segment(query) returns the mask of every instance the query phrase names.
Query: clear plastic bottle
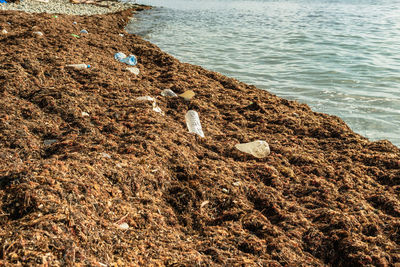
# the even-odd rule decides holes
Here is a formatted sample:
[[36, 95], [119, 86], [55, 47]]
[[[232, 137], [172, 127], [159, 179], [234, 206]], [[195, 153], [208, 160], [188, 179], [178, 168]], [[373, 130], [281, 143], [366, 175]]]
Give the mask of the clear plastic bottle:
[[65, 66], [68, 67], [76, 69], [83, 69], [90, 68], [91, 66], [83, 63], [81, 64], [70, 64]]
[[190, 110], [186, 113], [185, 118], [188, 129], [190, 133], [194, 133], [200, 136], [201, 137], [205, 137], [203, 132], [198, 113], [197, 112], [193, 110]]
[[120, 52], [119, 52], [114, 55], [114, 57], [115, 59], [123, 63], [127, 64], [131, 66], [135, 66], [137, 64], [137, 60], [135, 56], [133, 55], [126, 56], [124, 53]]
[[240, 144], [235, 145], [236, 148], [241, 151], [252, 155], [257, 158], [263, 158], [267, 157], [270, 153], [270, 149], [268, 143], [265, 141], [261, 140], [257, 140], [252, 142]]

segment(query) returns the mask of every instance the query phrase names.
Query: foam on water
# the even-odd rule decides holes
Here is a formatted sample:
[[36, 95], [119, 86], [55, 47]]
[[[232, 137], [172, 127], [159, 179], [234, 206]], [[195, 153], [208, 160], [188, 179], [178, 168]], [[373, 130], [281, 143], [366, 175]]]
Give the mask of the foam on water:
[[162, 49], [183, 61], [203, 66], [269, 91], [282, 97], [309, 104], [314, 110], [339, 116], [345, 120], [353, 130], [373, 140], [388, 139], [400, 147], [400, 0], [380, 0], [376, 1], [360, 0], [307, 0], [285, 1], [205, 0], [201, 1], [187, 0], [143, 0], [138, 3], [152, 5], [158, 8], [138, 14], [134, 23], [127, 26], [128, 31], [138, 34], [156, 44]]

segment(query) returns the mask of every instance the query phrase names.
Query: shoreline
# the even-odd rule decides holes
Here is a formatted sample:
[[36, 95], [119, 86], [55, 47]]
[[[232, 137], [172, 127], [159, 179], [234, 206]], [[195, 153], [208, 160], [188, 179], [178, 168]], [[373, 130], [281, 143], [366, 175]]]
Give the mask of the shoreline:
[[[0, 36], [0, 94], [0, 133], [2, 154], [0, 158], [0, 246], [0, 264], [42, 264], [51, 266], [85, 264], [97, 266], [160, 265], [288, 265], [390, 265], [400, 261], [399, 249], [400, 201], [397, 195], [400, 176], [400, 149], [387, 141], [371, 142], [352, 131], [340, 118], [312, 111], [307, 105], [283, 99], [257, 88], [197, 66], [181, 62], [136, 35], [129, 35], [124, 29], [134, 10], [126, 10], [114, 14], [87, 16], [32, 14], [10, 11], [0, 11], [0, 27], [8, 32]], [[262, 160], [235, 150], [235, 144], [253, 141], [258, 139], [267, 140], [272, 153]], [[189, 134], [185, 122], [185, 112], [195, 109], [199, 114], [205, 138]], [[116, 52], [137, 55], [139, 76], [125, 70], [127, 66], [113, 58]], [[162, 89], [170, 89], [179, 94], [192, 89], [197, 94], [190, 101], [160, 96]], [[142, 96], [153, 96], [164, 115], [153, 111], [152, 103], [135, 100]], [[67, 69], [66, 64], [90, 64], [92, 68], [81, 70]], [[79, 34], [84, 28], [89, 34]]]

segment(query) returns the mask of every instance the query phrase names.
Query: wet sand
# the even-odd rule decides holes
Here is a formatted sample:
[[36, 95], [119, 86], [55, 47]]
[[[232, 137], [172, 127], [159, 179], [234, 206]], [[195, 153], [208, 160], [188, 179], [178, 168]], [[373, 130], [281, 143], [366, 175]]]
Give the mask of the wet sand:
[[[182, 63], [145, 40], [125, 32], [124, 28], [132, 14], [131, 9], [120, 13], [92, 16], [77, 16], [23, 13], [14, 11], [0, 11], [0, 27], [9, 33], [0, 36], [0, 265], [53, 266], [302, 266], [393, 266], [400, 261], [400, 150], [388, 141], [371, 142], [352, 131], [339, 117], [313, 112], [307, 105], [286, 100], [238, 81], [193, 65]], [[269, 142], [271, 153], [266, 158], [258, 159], [234, 149], [236, 144], [260, 139]], [[199, 112], [205, 138], [188, 133], [184, 115], [189, 109]], [[137, 55], [140, 74], [136, 76], [125, 70], [126, 65], [113, 59], [118, 51]], [[159, 94], [167, 88], [179, 94], [191, 89], [197, 94], [190, 100], [164, 97]], [[152, 103], [135, 99], [146, 95], [154, 97], [163, 114], [153, 111]], [[79, 70], [64, 67], [76, 63], [90, 64], [91, 68]], [[86, 29], [90, 34], [80, 35], [80, 29]]]

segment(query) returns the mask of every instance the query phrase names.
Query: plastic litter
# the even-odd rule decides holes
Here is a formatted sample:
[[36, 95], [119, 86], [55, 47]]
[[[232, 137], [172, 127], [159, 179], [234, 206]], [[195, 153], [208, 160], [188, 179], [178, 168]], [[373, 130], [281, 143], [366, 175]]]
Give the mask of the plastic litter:
[[120, 32], [119, 36], [123, 37], [124, 35], [125, 34], [121, 34]]
[[270, 153], [270, 149], [268, 143], [265, 141], [259, 140], [251, 142], [240, 144], [235, 145], [236, 148], [242, 152], [250, 154], [257, 158], [263, 158], [267, 157]]
[[135, 56], [133, 55], [126, 56], [124, 53], [120, 52], [119, 52], [114, 55], [114, 57], [115, 59], [123, 63], [133, 66], [137, 64], [137, 60]]
[[56, 139], [48, 139], [43, 141], [44, 145], [50, 145], [59, 141]]
[[132, 73], [136, 75], [139, 75], [140, 71], [138, 68], [134, 67], [128, 67], [125, 69]]
[[84, 117], [90, 116], [89, 113], [85, 112], [83, 112], [80, 114]]
[[75, 34], [71, 34], [71, 36], [78, 38], [80, 38], [80, 36]]
[[84, 29], [83, 29], [79, 32], [82, 34], [88, 34], [88, 31]]
[[0, 3], [8, 3], [4, 0], [0, 0]]
[[200, 136], [201, 137], [205, 137], [203, 132], [198, 113], [197, 112], [193, 110], [190, 110], [186, 113], [185, 118], [188, 129], [190, 133], [194, 133]]
[[142, 97], [137, 97], [136, 100], [143, 101], [149, 101], [154, 103], [152, 103], [153, 111], [154, 111], [161, 114], [162, 115], [164, 115], [164, 112], [160, 109], [162, 108], [159, 108], [156, 102], [155, 98], [154, 98], [150, 96], [140, 96]]
[[84, 69], [89, 68], [92, 66], [85, 64], [81, 63], [83, 64], [69, 64], [65, 66], [68, 67], [76, 69]]
[[36, 35], [39, 36], [43, 36], [43, 33], [39, 31], [36, 31], [32, 33]]
[[78, 23], [75, 21], [74, 20], [73, 25], [76, 25]]
[[122, 223], [116, 226], [121, 230], [125, 230], [129, 229], [129, 225], [126, 223]]
[[153, 97], [149, 96], [140, 96], [142, 97], [137, 97], [136, 100], [143, 101], [153, 101], [154, 103], [155, 99]]
[[164, 89], [161, 93], [162, 96], [167, 97], [177, 97], [177, 94], [173, 91], [170, 89]]
[[179, 96], [183, 98], [187, 101], [190, 101], [195, 95], [194, 91], [190, 90], [188, 90], [183, 93], [179, 95]]
[[102, 152], [100, 154], [102, 157], [111, 159], [111, 157], [108, 153]]
[[3, 34], [7, 34], [9, 32], [5, 29], [4, 29], [0, 32]]

